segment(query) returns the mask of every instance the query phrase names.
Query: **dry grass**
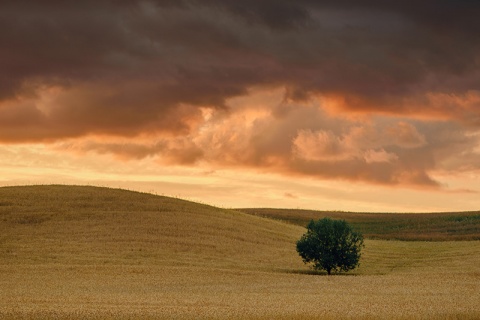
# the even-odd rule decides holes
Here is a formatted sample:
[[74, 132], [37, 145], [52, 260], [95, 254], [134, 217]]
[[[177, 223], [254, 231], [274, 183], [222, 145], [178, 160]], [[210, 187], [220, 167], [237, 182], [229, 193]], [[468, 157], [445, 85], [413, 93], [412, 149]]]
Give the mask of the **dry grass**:
[[2, 279], [2, 315], [29, 318], [94, 318], [172, 318], [191, 319], [195, 318], [280, 319], [302, 318], [361, 319], [449, 319], [478, 318], [480, 312], [478, 304], [480, 276], [471, 273], [432, 275], [398, 274], [354, 276], [319, 276], [227, 269], [182, 267], [128, 266], [70, 267], [49, 265], [36, 267], [21, 267], [9, 282]]
[[480, 245], [479, 241], [461, 242], [412, 242], [367, 240], [361, 267], [352, 274], [334, 276], [312, 275], [295, 252], [295, 242], [305, 230], [300, 227], [228, 210], [224, 210], [174, 199], [120, 190], [83, 187], [44, 186], [34, 187], [0, 188], [0, 319], [274, 319], [480, 319]]

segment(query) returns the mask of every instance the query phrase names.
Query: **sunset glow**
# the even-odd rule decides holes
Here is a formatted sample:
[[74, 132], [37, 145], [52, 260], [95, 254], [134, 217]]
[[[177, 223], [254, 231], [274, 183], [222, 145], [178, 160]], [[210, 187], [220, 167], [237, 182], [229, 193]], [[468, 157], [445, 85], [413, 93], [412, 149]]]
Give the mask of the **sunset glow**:
[[355, 1], [145, 1], [18, 1], [0, 3], [0, 185], [12, 185], [60, 183], [110, 186], [174, 196], [225, 207], [279, 207], [327, 210], [416, 212], [480, 210], [480, 26], [480, 6], [470, 1], [403, 1], [399, 3], [372, 0], [362, 6]]

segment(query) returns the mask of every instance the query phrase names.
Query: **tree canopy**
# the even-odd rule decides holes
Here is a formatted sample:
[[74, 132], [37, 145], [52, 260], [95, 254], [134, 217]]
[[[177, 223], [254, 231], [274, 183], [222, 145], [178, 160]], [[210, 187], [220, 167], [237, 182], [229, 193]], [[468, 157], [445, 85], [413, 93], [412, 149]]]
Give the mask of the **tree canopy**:
[[325, 270], [330, 275], [332, 271], [348, 271], [357, 267], [361, 256], [360, 252], [362, 247], [364, 246], [363, 237], [360, 233], [354, 231], [352, 227], [344, 220], [333, 220], [329, 218], [324, 218], [316, 221], [311, 220], [307, 226], [307, 231], [296, 244], [297, 251], [305, 263], [312, 263], [315, 270]]

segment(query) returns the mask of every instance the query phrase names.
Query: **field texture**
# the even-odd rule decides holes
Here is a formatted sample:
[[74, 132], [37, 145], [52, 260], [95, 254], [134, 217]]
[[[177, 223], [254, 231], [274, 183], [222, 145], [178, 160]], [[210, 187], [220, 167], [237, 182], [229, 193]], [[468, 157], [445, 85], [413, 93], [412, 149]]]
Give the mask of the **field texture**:
[[336, 219], [343, 219], [350, 223], [360, 232], [366, 237], [371, 239], [436, 241], [465, 240], [480, 240], [480, 211], [470, 212], [454, 212], [415, 214], [407, 213], [364, 213], [329, 211], [322, 211], [291, 209], [276, 209], [260, 208], [258, 209], [239, 209], [240, 211], [259, 216], [266, 217], [287, 222], [301, 226], [306, 226], [310, 220], [314, 220], [326, 217], [330, 217]]
[[352, 273], [329, 276], [314, 273], [304, 265], [295, 251], [295, 243], [304, 231], [302, 227], [230, 210], [225, 210], [175, 199], [121, 190], [88, 187], [37, 186], [31, 187], [0, 188], [0, 319], [306, 319], [480, 319], [480, 243], [476, 241], [450, 241], [438, 242], [367, 240], [360, 268]]

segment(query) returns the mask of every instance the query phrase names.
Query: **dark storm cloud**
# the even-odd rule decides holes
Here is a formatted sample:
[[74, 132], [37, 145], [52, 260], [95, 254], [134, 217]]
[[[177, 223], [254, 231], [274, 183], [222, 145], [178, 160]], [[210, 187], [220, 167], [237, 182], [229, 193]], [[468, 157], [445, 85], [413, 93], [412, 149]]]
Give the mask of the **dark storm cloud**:
[[361, 109], [366, 108], [414, 112], [407, 106], [411, 99], [420, 100], [426, 92], [442, 92], [461, 95], [470, 90], [477, 90], [479, 75], [479, 5], [470, 1], [425, 1], [421, 2], [349, 1], [185, 1], [44, 1], [40, 2], [10, 1], [3, 2], [0, 15], [1, 67], [3, 75], [0, 81], [0, 97], [6, 99], [23, 94], [39, 84], [69, 86], [84, 81], [107, 83], [114, 87], [120, 81], [141, 79], [156, 83], [163, 99], [159, 99], [159, 105], [177, 103], [206, 104], [221, 106], [226, 98], [242, 94], [248, 87], [268, 84], [289, 86], [293, 98], [305, 97], [310, 93], [345, 96], [345, 108]]
[[[66, 138], [101, 136], [134, 138], [159, 135], [159, 143], [95, 143], [84, 146], [101, 153], [110, 152], [125, 158], [139, 158], [160, 154], [169, 162], [191, 164], [202, 160], [210, 163], [267, 168], [280, 172], [392, 184], [402, 183], [437, 186], [427, 173], [437, 168], [448, 152], [460, 148], [450, 139], [436, 142], [434, 129], [425, 134], [407, 121], [396, 121], [391, 131], [381, 129], [360, 133], [353, 126], [376, 127], [367, 121], [351, 122], [335, 119], [353, 114], [373, 118], [378, 115], [452, 122], [471, 131], [480, 126], [480, 3], [473, 1], [438, 0], [416, 1], [345, 0], [329, 1], [246, 0], [66, 1], [5, 1], [0, 2], [0, 141], [11, 143], [60, 140]], [[271, 90], [285, 87], [284, 100], [265, 112], [271, 119], [257, 118], [252, 125], [239, 123], [250, 117], [228, 104], [229, 99], [250, 94], [254, 90]], [[299, 104], [321, 100], [319, 108], [329, 111], [329, 119], [316, 109], [299, 111]], [[474, 138], [468, 138], [468, 132], [457, 129], [456, 134], [468, 141], [469, 150], [476, 150]], [[378, 141], [375, 135], [391, 137], [394, 142]], [[455, 167], [456, 160], [444, 166]], [[443, 134], [448, 137], [448, 130], [441, 128]], [[213, 114], [205, 118], [205, 109]], [[475, 151], [467, 159], [476, 159]]]

